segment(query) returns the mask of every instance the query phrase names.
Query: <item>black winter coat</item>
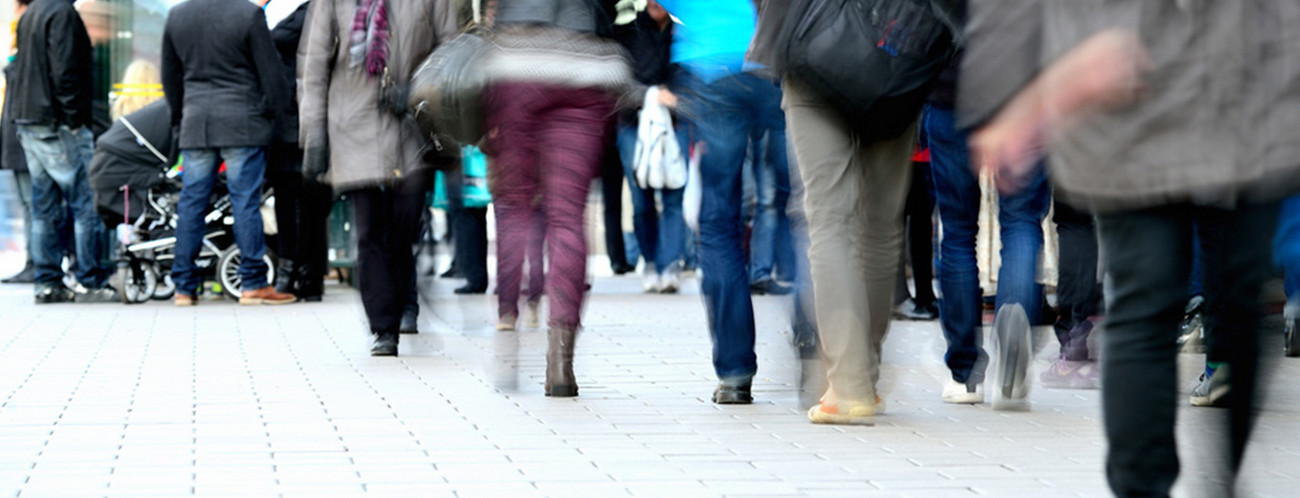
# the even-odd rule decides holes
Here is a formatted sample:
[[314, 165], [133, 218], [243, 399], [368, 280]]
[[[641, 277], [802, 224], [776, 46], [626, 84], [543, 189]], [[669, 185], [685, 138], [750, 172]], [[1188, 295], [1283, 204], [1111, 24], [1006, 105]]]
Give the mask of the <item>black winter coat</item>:
[[34, 0], [19, 20], [16, 32], [17, 56], [13, 64], [16, 68], [13, 79], [7, 84], [15, 90], [6, 101], [6, 107], [11, 107], [11, 119], [20, 124], [66, 125], [75, 128], [89, 125], [91, 121], [92, 81], [92, 55], [90, 39], [81, 18], [68, 0]]
[[183, 149], [196, 148], [253, 147], [269, 145], [276, 132], [276, 121], [285, 115], [290, 98], [284, 77], [284, 70], [275, 50], [263, 11], [246, 0], [189, 0], [172, 8], [165, 24], [162, 49], [162, 81], [174, 124], [180, 124], [179, 146]]

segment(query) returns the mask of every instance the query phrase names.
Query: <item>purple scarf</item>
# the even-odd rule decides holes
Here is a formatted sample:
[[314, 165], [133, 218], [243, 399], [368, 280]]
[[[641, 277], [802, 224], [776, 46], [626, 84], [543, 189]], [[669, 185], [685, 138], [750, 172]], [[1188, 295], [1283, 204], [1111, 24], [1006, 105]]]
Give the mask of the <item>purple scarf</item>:
[[350, 37], [349, 54], [349, 66], [355, 68], [364, 63], [368, 75], [375, 76], [382, 74], [387, 64], [388, 50], [388, 27], [386, 7], [386, 0], [358, 0]]

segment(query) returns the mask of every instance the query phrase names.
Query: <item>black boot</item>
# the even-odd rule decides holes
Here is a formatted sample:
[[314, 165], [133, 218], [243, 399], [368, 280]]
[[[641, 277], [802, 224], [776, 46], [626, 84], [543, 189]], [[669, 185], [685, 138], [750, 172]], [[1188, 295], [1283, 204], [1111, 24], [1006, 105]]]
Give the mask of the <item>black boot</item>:
[[34, 283], [34, 266], [31, 260], [29, 259], [23, 269], [17, 273], [0, 281], [0, 283], [9, 284], [29, 284]]
[[280, 257], [277, 269], [276, 267], [275, 288], [276, 291], [283, 294], [297, 294], [297, 277], [300, 271], [294, 261], [288, 258]]
[[576, 330], [556, 328], [551, 328], [548, 332], [548, 343], [545, 394], [552, 397], [574, 397], [578, 395], [578, 388], [573, 370], [574, 342], [576, 338]]
[[372, 356], [398, 356], [398, 351], [399, 333], [396, 331], [382, 331], [374, 334], [375, 338], [370, 354]]
[[415, 334], [419, 332], [418, 321], [418, 311], [412, 310], [406, 310], [403, 314], [399, 327], [399, 332], [402, 334]]

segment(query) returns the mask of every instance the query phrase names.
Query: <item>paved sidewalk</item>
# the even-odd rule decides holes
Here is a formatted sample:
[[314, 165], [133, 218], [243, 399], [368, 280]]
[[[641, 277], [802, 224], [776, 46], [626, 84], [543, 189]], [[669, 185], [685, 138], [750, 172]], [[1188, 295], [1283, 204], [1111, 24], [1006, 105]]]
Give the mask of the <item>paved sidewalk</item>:
[[[34, 306], [27, 286], [0, 286], [0, 496], [286, 495], [513, 496], [1105, 496], [1098, 392], [1035, 389], [1030, 412], [995, 412], [987, 406], [953, 406], [940, 403], [942, 338], [935, 323], [896, 323], [886, 344], [885, 393], [890, 409], [874, 427], [814, 426], [798, 407], [799, 365], [791, 348], [786, 300], [757, 297], [760, 365], [753, 406], [718, 407], [707, 401], [714, 384], [703, 307], [694, 281], [678, 296], [641, 296], [637, 278], [597, 278], [577, 350], [578, 399], [549, 399], [542, 395], [545, 333], [524, 330], [511, 342], [493, 333], [493, 298], [453, 296], [454, 281], [426, 282], [421, 335], [402, 337], [400, 358], [370, 358], [356, 293], [332, 285], [324, 303], [273, 307], [240, 307], [229, 301], [203, 302], [195, 308], [173, 308], [168, 303]], [[1300, 360], [1281, 360], [1245, 471], [1251, 496], [1294, 496], [1300, 477]], [[1184, 468], [1179, 494], [1196, 497], [1216, 487], [1192, 453], [1222, 411], [1183, 409]], [[496, 358], [517, 348], [518, 371], [511, 375]], [[1202, 356], [1183, 355], [1188, 389]], [[1039, 370], [1055, 350], [1054, 340], [1040, 353]]]

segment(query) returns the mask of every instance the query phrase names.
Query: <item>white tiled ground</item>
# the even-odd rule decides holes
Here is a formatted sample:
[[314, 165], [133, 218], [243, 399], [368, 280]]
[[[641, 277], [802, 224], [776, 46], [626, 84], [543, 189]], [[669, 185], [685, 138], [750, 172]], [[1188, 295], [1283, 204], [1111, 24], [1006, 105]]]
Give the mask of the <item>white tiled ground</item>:
[[[641, 296], [636, 278], [597, 278], [575, 362], [582, 394], [576, 399], [549, 399], [542, 395], [545, 337], [541, 331], [521, 331], [513, 342], [494, 335], [492, 298], [452, 296], [454, 281], [426, 283], [423, 334], [403, 337], [400, 358], [370, 358], [356, 293], [332, 286], [325, 303], [245, 308], [221, 300], [182, 310], [164, 303], [34, 306], [27, 286], [0, 286], [0, 496], [286, 495], [533, 496], [1099, 496], [1105, 495], [1097, 392], [1036, 389], [1030, 412], [995, 412], [987, 406], [953, 406], [940, 403], [942, 340], [935, 323], [896, 323], [887, 344], [885, 386], [890, 412], [874, 427], [811, 426], [800, 411], [796, 391], [800, 368], [790, 347], [785, 301], [758, 297], [760, 371], [753, 406], [719, 407], [707, 402], [713, 386], [703, 306], [692, 283], [681, 296]], [[1248, 495], [1294, 496], [1300, 473], [1300, 360], [1285, 360], [1270, 380], [1269, 398], [1245, 472]], [[1219, 411], [1183, 410], [1184, 470], [1179, 493], [1197, 497], [1213, 485], [1192, 450], [1201, 447]], [[1184, 374], [1190, 378], [1200, 357], [1185, 355]], [[503, 367], [515, 351], [518, 372]], [[0, 269], [14, 268], [7, 254]]]

